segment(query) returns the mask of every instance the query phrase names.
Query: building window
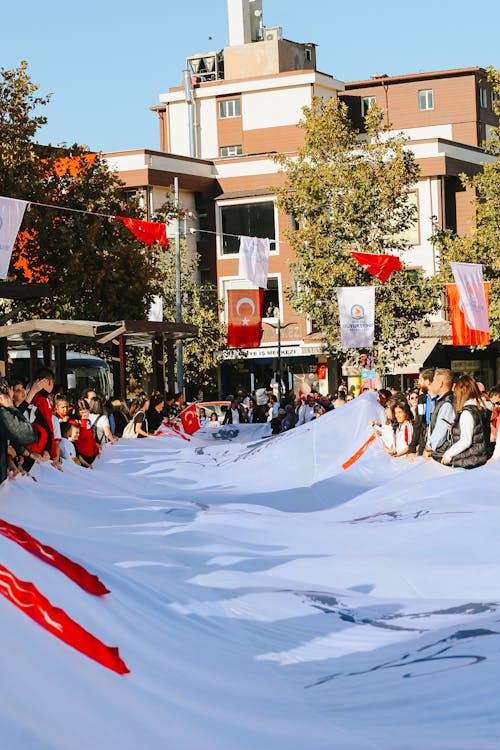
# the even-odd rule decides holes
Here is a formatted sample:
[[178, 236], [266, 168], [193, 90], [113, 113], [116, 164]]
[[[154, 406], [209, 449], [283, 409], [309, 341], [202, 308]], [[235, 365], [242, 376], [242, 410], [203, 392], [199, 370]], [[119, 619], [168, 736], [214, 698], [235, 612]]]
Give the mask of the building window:
[[273, 278], [268, 276], [267, 288], [264, 291], [263, 317], [271, 319], [280, 317], [279, 304], [279, 281], [277, 277]]
[[376, 97], [374, 96], [361, 97], [361, 113], [362, 117], [366, 116], [369, 110], [372, 105], [376, 104]]
[[239, 253], [240, 236], [246, 236], [266, 238], [275, 241], [275, 207], [272, 201], [238, 204], [220, 206], [222, 234], [222, 254], [235, 254]]
[[239, 117], [241, 114], [241, 101], [238, 97], [238, 99], [232, 99], [219, 101], [219, 118], [226, 118]]
[[228, 146], [220, 147], [220, 157], [230, 157], [242, 155], [242, 145], [234, 145]]
[[488, 91], [486, 88], [482, 87], [479, 90], [480, 105], [482, 109], [487, 109], [489, 105], [488, 96]]
[[434, 109], [433, 94], [432, 88], [427, 90], [421, 90], [418, 92], [419, 96], [419, 108], [421, 111], [430, 110]]

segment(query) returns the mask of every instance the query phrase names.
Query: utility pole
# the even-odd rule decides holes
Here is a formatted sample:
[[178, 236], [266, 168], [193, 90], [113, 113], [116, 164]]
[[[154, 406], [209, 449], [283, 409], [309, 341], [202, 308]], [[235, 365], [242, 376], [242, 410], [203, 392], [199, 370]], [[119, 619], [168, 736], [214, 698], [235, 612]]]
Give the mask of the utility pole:
[[[176, 296], [176, 323], [182, 323], [181, 275], [181, 262], [180, 245], [181, 225], [179, 213], [179, 182], [178, 177], [174, 177], [174, 197], [177, 215], [175, 222], [175, 252]], [[177, 384], [177, 390], [180, 394], [184, 392], [183, 375], [183, 345], [180, 339], [176, 346]]]
[[263, 320], [264, 324], [271, 327], [277, 331], [277, 357], [278, 391], [278, 400], [281, 400], [282, 393], [282, 389], [281, 382], [282, 384], [281, 369], [281, 330], [286, 328], [292, 324], [292, 322], [282, 325], [280, 318], [278, 315], [278, 321], [277, 325], [264, 321]]

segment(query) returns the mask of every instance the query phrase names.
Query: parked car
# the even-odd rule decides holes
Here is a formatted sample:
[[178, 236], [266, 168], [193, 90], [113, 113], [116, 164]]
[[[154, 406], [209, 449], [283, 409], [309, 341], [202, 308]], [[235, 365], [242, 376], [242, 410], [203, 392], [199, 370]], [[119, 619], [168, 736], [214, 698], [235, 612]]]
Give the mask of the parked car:
[[196, 405], [198, 413], [200, 408], [204, 408], [206, 413], [207, 419], [210, 420], [211, 414], [215, 412], [217, 416], [219, 423], [222, 424], [225, 414], [225, 413], [229, 407], [231, 402], [227, 400], [222, 400], [218, 401], [197, 402]]

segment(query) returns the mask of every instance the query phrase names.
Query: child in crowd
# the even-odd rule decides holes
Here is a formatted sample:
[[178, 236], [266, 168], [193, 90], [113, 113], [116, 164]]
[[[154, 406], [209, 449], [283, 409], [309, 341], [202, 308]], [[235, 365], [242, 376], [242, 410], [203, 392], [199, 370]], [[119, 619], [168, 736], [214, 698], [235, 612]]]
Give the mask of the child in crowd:
[[407, 401], [401, 400], [396, 403], [394, 407], [394, 416], [397, 424], [394, 435], [394, 451], [390, 454], [394, 457], [400, 457], [406, 455], [413, 435], [413, 415], [410, 406]]
[[78, 423], [80, 427], [80, 434], [78, 438], [75, 442], [77, 456], [80, 460], [83, 466], [90, 466], [99, 454], [100, 450], [95, 438], [89, 421], [90, 411], [88, 402], [84, 399], [78, 399], [77, 409], [79, 418]]
[[216, 412], [212, 412], [210, 416], [210, 421], [208, 424], [209, 427], [216, 428], [220, 426], [220, 424]]
[[393, 403], [389, 401], [384, 405], [385, 419], [385, 423], [383, 424], [379, 423], [374, 420], [370, 420], [368, 424], [373, 427], [375, 434], [382, 439], [383, 448], [387, 453], [392, 454], [395, 446], [394, 433], [394, 418]]
[[68, 422], [72, 417], [72, 412], [67, 396], [63, 394], [57, 394], [55, 397], [53, 410], [55, 414], [59, 421]]
[[78, 440], [80, 435], [80, 426], [71, 422], [61, 422], [60, 425], [61, 434], [60, 451], [60, 455], [62, 459], [71, 460], [80, 465], [86, 465], [77, 457], [75, 444]]

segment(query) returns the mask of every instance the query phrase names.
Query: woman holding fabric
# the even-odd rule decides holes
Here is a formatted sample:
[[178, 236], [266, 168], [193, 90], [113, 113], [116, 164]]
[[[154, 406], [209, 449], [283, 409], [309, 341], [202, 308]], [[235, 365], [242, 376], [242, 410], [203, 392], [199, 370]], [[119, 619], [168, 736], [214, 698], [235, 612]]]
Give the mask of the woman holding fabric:
[[451, 428], [452, 445], [445, 452], [442, 458], [441, 463], [455, 467], [470, 469], [480, 466], [486, 463], [489, 457], [490, 415], [480, 391], [474, 379], [467, 375], [459, 378], [456, 383], [453, 390], [453, 403], [456, 416]]

